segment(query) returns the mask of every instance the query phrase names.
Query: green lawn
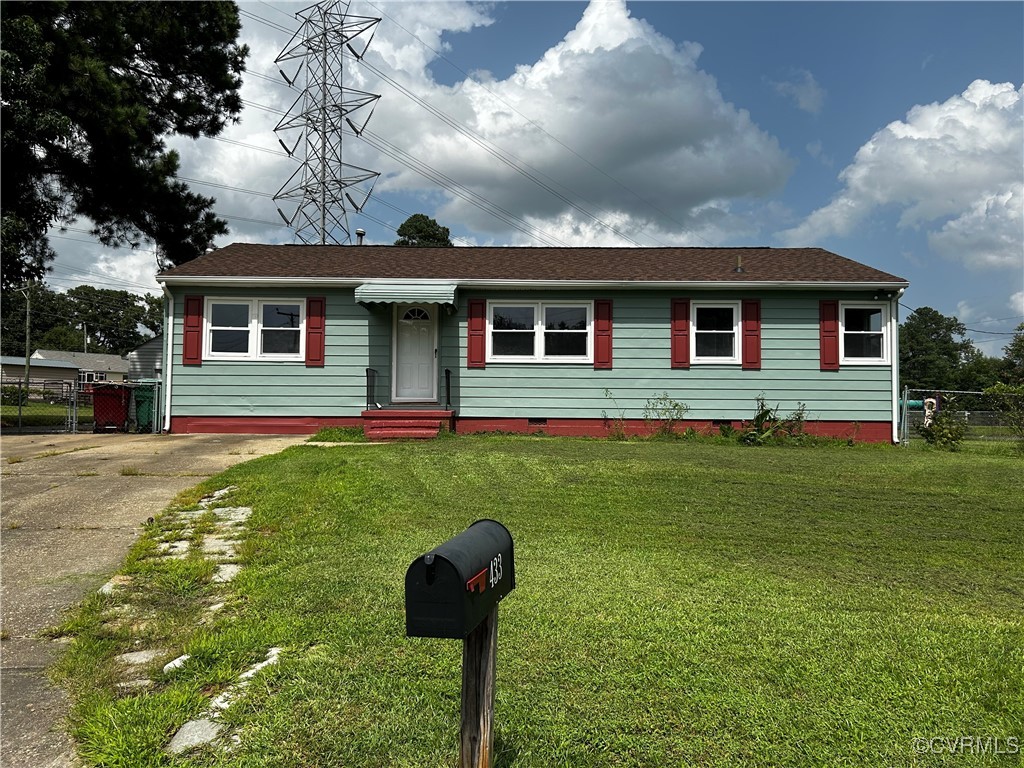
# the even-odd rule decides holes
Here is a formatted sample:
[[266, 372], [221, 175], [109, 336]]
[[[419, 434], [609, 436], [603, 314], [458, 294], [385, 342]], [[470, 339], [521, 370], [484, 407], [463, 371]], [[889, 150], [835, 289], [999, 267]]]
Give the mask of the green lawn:
[[[37, 426], [60, 426], [66, 422], [68, 408], [66, 404], [60, 403], [51, 403], [32, 400], [22, 406], [21, 411], [21, 425], [26, 427]], [[13, 428], [19, 425], [19, 409], [17, 405], [1, 405], [0, 410], [0, 424], [5, 428]], [[79, 407], [78, 418], [80, 423], [93, 422], [93, 407]]]
[[[57, 673], [77, 699], [73, 721], [83, 754], [94, 764], [132, 766], [172, 764], [160, 751], [180, 724], [198, 715], [226, 683], [276, 645], [284, 647], [280, 665], [266, 669], [224, 717], [241, 736], [231, 752], [207, 749], [172, 763], [199, 766], [453, 766], [459, 725], [460, 642], [404, 637], [404, 572], [413, 559], [483, 516], [503, 521], [515, 537], [518, 588], [501, 605], [499, 625], [496, 765], [501, 766], [859, 766], [1020, 765], [1020, 755], [916, 754], [914, 738], [975, 736], [1024, 741], [1024, 552], [1020, 486], [1024, 462], [1009, 444], [973, 444], [957, 454], [885, 447], [747, 448], [719, 441], [621, 442], [542, 438], [460, 437], [428, 443], [326, 448], [305, 445], [237, 466], [179, 500], [185, 506], [213, 488], [236, 484], [235, 502], [253, 506], [241, 575], [227, 588], [207, 583], [212, 569], [197, 556], [163, 566], [146, 557], [174, 523], [169, 514], [152, 527], [126, 563], [145, 621], [119, 629], [101, 620], [118, 599], [93, 597], [63, 631], [77, 636]], [[119, 697], [113, 693], [113, 654], [135, 649], [134, 640], [195, 657], [178, 674], [157, 673], [152, 691]], [[210, 625], [198, 623], [198, 603], [228, 595], [227, 606]]]

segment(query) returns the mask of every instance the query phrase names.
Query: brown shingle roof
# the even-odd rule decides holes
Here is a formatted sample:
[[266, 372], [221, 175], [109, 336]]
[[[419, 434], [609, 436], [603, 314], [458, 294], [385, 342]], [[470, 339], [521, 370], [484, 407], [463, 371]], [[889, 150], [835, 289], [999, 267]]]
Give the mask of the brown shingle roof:
[[[727, 248], [491, 247], [415, 248], [392, 246], [329, 246], [234, 243], [162, 273], [164, 278], [205, 277], [236, 278], [407, 279], [433, 279], [457, 281], [499, 281], [734, 282], [761, 282], [905, 284], [906, 280], [819, 248]], [[741, 261], [743, 272], [735, 271]]]

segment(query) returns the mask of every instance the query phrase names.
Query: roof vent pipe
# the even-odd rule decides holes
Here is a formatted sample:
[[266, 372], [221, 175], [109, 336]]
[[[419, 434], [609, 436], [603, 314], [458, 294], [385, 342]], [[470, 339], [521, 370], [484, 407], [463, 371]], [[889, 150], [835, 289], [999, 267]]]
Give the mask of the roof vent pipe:
[[736, 273], [744, 273], [745, 271], [742, 265], [742, 255], [737, 254], [737, 261], [735, 269], [733, 271]]
[[361, 229], [362, 228], [358, 228], [354, 231], [357, 236], [357, 245], [363, 245], [363, 239], [365, 235], [365, 230]]

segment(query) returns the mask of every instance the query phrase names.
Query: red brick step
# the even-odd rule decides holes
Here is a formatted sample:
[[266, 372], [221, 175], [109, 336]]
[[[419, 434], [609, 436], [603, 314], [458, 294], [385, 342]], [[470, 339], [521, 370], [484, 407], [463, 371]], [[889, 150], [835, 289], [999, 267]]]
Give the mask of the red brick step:
[[453, 415], [452, 411], [401, 409], [392, 410], [381, 409], [362, 412], [364, 433], [369, 441], [396, 439], [435, 439], [442, 428], [450, 428]]

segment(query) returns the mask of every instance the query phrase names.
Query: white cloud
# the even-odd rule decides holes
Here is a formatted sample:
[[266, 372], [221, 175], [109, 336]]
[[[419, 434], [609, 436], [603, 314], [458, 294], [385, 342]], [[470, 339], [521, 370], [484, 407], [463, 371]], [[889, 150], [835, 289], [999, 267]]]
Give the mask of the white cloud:
[[889, 123], [857, 151], [854, 161], [839, 174], [845, 188], [827, 205], [813, 212], [798, 226], [778, 234], [786, 242], [808, 246], [833, 235], [850, 236], [874, 211], [891, 205], [900, 211], [899, 228], [927, 227], [931, 249], [947, 258], [957, 260], [972, 268], [1008, 268], [1021, 265], [1024, 242], [1021, 229], [1021, 208], [1024, 197], [1024, 135], [1021, 122], [1024, 91], [1009, 83], [996, 84], [977, 79], [961, 94], [940, 103], [913, 107], [904, 121]]
[[808, 70], [799, 69], [792, 72], [789, 79], [781, 81], [767, 81], [776, 92], [792, 100], [800, 110], [813, 114], [819, 114], [824, 104], [826, 92]]
[[1024, 195], [1022, 185], [1017, 184], [985, 196], [973, 203], [970, 208], [957, 218], [946, 222], [939, 231], [928, 232], [929, 247], [935, 252], [951, 260], [967, 257], [969, 266], [981, 268], [986, 267], [997, 268], [1019, 266], [1024, 266], [1024, 255], [1021, 233], [1023, 224]]
[[1022, 290], [1013, 294], [1007, 304], [1008, 307], [1018, 316], [1024, 316], [1024, 290]]
[[[391, 72], [392, 77], [414, 85], [418, 96], [471, 128], [507, 155], [505, 162], [390, 89], [378, 107], [372, 129], [513, 216], [525, 218], [554, 235], [581, 232], [567, 242], [581, 243], [595, 221], [566, 202], [565, 197], [622, 231], [660, 232], [675, 241], [701, 226], [711, 206], [727, 216], [728, 200], [767, 195], [781, 187], [793, 166], [774, 138], [757, 128], [747, 112], [724, 101], [713, 78], [696, 67], [701, 47], [692, 43], [677, 45], [631, 15], [622, 0], [595, 0], [588, 5], [578, 25], [534, 63], [520, 65], [509, 78], [482, 83], [466, 80], [450, 87], [439, 85], [425, 71]], [[451, 194], [438, 216], [465, 224], [489, 237], [508, 238], [509, 226]], [[387, 174], [378, 187], [383, 191], [429, 192], [437, 186], [387, 158], [376, 159]], [[531, 167], [521, 169], [542, 182], [549, 190], [517, 173], [512, 155]], [[377, 66], [384, 66], [372, 51], [367, 60]], [[563, 231], [566, 219], [574, 224]]]
[[[781, 189], [795, 165], [772, 136], [758, 128], [747, 111], [725, 101], [714, 78], [697, 66], [703, 48], [692, 42], [675, 43], [629, 13], [624, 0], [592, 0], [563, 39], [533, 61], [521, 61], [509, 77], [498, 78], [481, 73], [446, 86], [433, 77], [433, 68], [442, 69], [438, 50], [458, 61], [458, 34], [494, 23], [489, 5], [469, 2], [375, 3], [373, 7], [353, 2], [352, 13], [385, 17], [366, 55], [366, 66], [346, 60], [346, 86], [383, 94], [368, 128], [373, 134], [439, 171], [510, 219], [524, 220], [558, 242], [578, 244], [639, 242], [644, 245], [732, 242], [764, 225], [763, 215], [751, 205]], [[217, 244], [235, 241], [291, 242], [293, 233], [282, 225], [270, 196], [280, 189], [299, 165], [283, 155], [273, 129], [298, 93], [282, 85], [274, 61], [291, 35], [273, 25], [296, 29], [293, 13], [307, 6], [295, 2], [245, 7], [269, 24], [244, 16], [241, 40], [251, 48], [241, 94], [246, 104], [239, 123], [227, 127], [220, 139], [171, 138], [167, 145], [180, 151], [182, 178], [218, 183], [222, 188], [189, 181], [194, 192], [216, 198], [215, 213], [226, 217], [232, 232]], [[497, 244], [542, 243], [473, 205], [361, 140], [345, 139], [345, 162], [382, 172], [374, 197], [395, 200], [395, 194], [408, 194], [430, 202], [430, 213], [449, 226], [471, 229], [470, 239]], [[61, 261], [141, 280], [140, 261], [123, 249], [107, 252], [90, 245], [76, 250], [61, 244]], [[445, 114], [442, 120], [377, 76], [371, 66]], [[490, 144], [493, 154], [457, 131], [446, 120], [466, 125]]]

